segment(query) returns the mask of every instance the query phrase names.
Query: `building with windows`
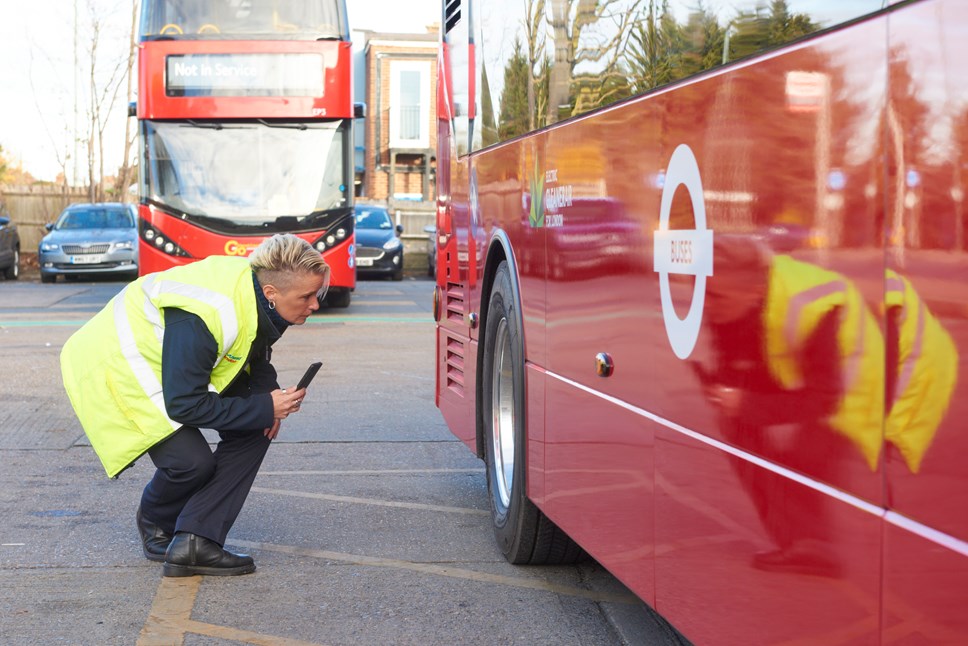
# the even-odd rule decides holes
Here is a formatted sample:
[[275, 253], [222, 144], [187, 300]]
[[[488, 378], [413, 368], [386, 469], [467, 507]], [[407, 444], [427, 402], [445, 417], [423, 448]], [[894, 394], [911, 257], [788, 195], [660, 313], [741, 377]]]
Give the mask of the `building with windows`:
[[354, 39], [358, 44], [362, 41], [361, 53], [356, 60], [356, 100], [366, 103], [366, 118], [357, 122], [357, 195], [364, 199], [385, 201], [392, 206], [405, 206], [411, 203], [432, 202], [435, 198], [436, 132], [435, 120], [436, 62], [439, 25], [434, 24], [424, 34], [405, 34], [358, 31]]

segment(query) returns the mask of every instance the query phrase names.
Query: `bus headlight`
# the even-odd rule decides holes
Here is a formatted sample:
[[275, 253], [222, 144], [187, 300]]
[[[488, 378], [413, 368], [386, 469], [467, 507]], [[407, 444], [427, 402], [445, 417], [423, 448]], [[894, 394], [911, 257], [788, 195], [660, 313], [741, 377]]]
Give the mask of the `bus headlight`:
[[[154, 246], [159, 250], [172, 256], [190, 258], [191, 256], [179, 246], [172, 241], [168, 240], [161, 232], [149, 224], [144, 219], [139, 219], [139, 233], [142, 240]], [[133, 243], [116, 243], [114, 247], [119, 249], [128, 248], [133, 249]]]

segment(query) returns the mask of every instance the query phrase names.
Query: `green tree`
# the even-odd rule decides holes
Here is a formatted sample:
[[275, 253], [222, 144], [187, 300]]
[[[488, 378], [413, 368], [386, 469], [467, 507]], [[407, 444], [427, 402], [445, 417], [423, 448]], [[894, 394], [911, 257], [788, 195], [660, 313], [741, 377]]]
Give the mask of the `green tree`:
[[726, 31], [720, 26], [716, 16], [707, 9], [703, 3], [699, 2], [695, 10], [690, 13], [686, 25], [682, 27], [683, 37], [686, 44], [686, 50], [683, 56], [683, 72], [688, 75], [700, 72], [722, 64], [722, 53]]
[[0, 185], [6, 182], [7, 171], [8, 169], [7, 162], [2, 145], [0, 145]]
[[531, 81], [531, 76], [527, 59], [524, 53], [520, 39], [516, 38], [514, 44], [514, 50], [505, 67], [504, 74], [504, 87], [500, 102], [498, 134], [500, 140], [504, 140], [529, 132], [530, 117], [529, 102], [529, 85]]
[[772, 0], [768, 22], [769, 44], [773, 46], [786, 43], [811, 33], [819, 29], [819, 25], [811, 21], [809, 15], [801, 13], [791, 15], [787, 0]]
[[629, 80], [635, 92], [640, 93], [670, 82], [682, 77], [682, 66], [685, 41], [680, 27], [668, 8], [668, 1], [649, 0], [648, 5], [641, 20], [637, 21], [631, 35], [627, 57], [629, 68]]
[[820, 25], [812, 21], [807, 13], [791, 14], [787, 0], [772, 0], [769, 7], [762, 3], [750, 11], [740, 11], [731, 23], [735, 28], [734, 35], [730, 41], [728, 56], [730, 60], [740, 58], [789, 42], [818, 30]]

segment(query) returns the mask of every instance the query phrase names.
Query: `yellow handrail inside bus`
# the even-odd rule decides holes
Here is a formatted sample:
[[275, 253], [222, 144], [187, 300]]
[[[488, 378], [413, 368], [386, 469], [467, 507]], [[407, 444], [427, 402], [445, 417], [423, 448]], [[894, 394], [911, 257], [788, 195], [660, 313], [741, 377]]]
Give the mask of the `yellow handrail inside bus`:
[[219, 29], [216, 25], [209, 23], [203, 25], [198, 29], [198, 33], [220, 33]]
[[168, 23], [162, 27], [159, 33], [163, 35], [171, 33], [178, 34], [182, 34], [184, 33], [182, 29], [179, 25], [172, 23]]

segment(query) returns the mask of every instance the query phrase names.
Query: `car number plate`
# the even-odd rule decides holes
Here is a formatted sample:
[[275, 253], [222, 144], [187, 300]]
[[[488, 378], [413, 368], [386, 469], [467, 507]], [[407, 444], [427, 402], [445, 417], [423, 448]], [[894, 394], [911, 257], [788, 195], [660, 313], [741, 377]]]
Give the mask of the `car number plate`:
[[369, 258], [357, 258], [357, 265], [361, 267], [369, 267], [373, 265], [373, 259]]
[[100, 254], [95, 254], [93, 255], [87, 255], [71, 256], [71, 264], [96, 264], [102, 262], [104, 256]]

